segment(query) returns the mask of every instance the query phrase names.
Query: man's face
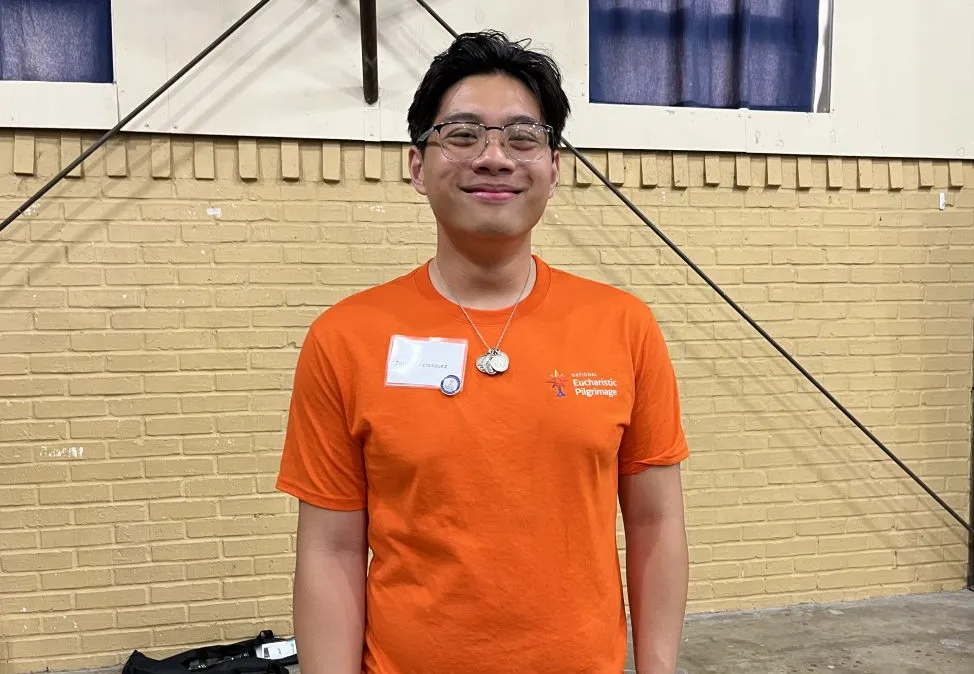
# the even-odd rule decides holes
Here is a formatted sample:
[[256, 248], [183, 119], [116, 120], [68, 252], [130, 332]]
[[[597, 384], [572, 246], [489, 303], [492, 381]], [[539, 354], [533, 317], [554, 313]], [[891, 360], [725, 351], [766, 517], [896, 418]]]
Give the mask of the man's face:
[[[410, 155], [411, 178], [414, 187], [428, 198], [438, 223], [452, 234], [464, 234], [479, 238], [505, 239], [524, 236], [537, 224], [557, 184], [559, 155], [548, 147], [535, 162], [519, 161], [505, 153], [501, 131], [494, 129], [487, 131], [488, 144], [477, 158], [457, 161], [454, 151], [453, 158], [442, 134], [434, 132], [422, 156], [413, 146]], [[543, 122], [539, 103], [529, 89], [517, 79], [501, 74], [472, 76], [460, 81], [445, 93], [434, 123], [456, 120], [478, 122], [488, 126], [502, 127], [511, 122]]]

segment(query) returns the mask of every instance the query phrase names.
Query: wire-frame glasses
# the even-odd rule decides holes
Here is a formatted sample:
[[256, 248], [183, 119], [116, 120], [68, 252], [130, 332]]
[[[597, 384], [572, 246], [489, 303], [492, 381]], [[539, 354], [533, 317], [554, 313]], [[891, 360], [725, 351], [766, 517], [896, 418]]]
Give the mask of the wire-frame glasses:
[[532, 122], [515, 122], [500, 126], [490, 126], [475, 122], [463, 121], [453, 121], [436, 124], [418, 138], [417, 143], [425, 143], [434, 133], [438, 134], [439, 144], [444, 155], [452, 161], [462, 163], [474, 161], [482, 155], [490, 141], [488, 132], [493, 129], [501, 132], [501, 145], [508, 157], [517, 162], [534, 162], [543, 158], [551, 146], [553, 130], [549, 125]]

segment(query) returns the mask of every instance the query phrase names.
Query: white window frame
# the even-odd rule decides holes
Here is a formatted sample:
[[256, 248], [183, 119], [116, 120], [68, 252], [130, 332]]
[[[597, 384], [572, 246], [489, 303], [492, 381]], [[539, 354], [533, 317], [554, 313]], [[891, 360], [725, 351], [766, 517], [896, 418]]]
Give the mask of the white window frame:
[[107, 130], [119, 122], [117, 88], [114, 83], [86, 83], [19, 81], [0, 81], [0, 127], [51, 129]]

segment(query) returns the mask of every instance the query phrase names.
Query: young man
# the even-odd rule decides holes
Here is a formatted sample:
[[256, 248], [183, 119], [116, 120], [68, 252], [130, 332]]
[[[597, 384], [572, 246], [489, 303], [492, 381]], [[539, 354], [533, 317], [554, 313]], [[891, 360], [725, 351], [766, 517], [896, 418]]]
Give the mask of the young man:
[[[626, 659], [626, 620], [616, 541], [616, 499], [621, 502], [626, 538], [626, 567], [638, 672], [648, 674], [674, 674], [686, 602], [688, 564], [679, 463], [688, 456], [673, 369], [660, 330], [646, 305], [622, 291], [554, 269], [531, 253], [531, 235], [556, 187], [559, 163], [558, 144], [570, 108], [555, 63], [492, 32], [463, 35], [432, 63], [409, 110], [411, 184], [428, 198], [437, 223], [436, 257], [398, 280], [356, 294], [323, 313], [311, 326], [298, 362], [278, 488], [300, 499], [293, 616], [302, 674], [621, 673]], [[367, 548], [375, 555], [367, 573]]]

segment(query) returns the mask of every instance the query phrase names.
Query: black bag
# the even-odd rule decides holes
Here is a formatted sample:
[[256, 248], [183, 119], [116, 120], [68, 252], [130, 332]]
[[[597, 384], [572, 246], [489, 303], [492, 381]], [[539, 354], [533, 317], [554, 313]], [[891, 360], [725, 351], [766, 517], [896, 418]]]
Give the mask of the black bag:
[[297, 654], [278, 659], [265, 659], [257, 655], [261, 646], [268, 643], [288, 641], [275, 637], [272, 630], [263, 630], [254, 638], [230, 644], [207, 646], [183, 652], [161, 660], [152, 659], [137, 650], [133, 652], [124, 665], [122, 674], [186, 674], [190, 672], [199, 672], [203, 674], [288, 674], [287, 665], [298, 664]]

